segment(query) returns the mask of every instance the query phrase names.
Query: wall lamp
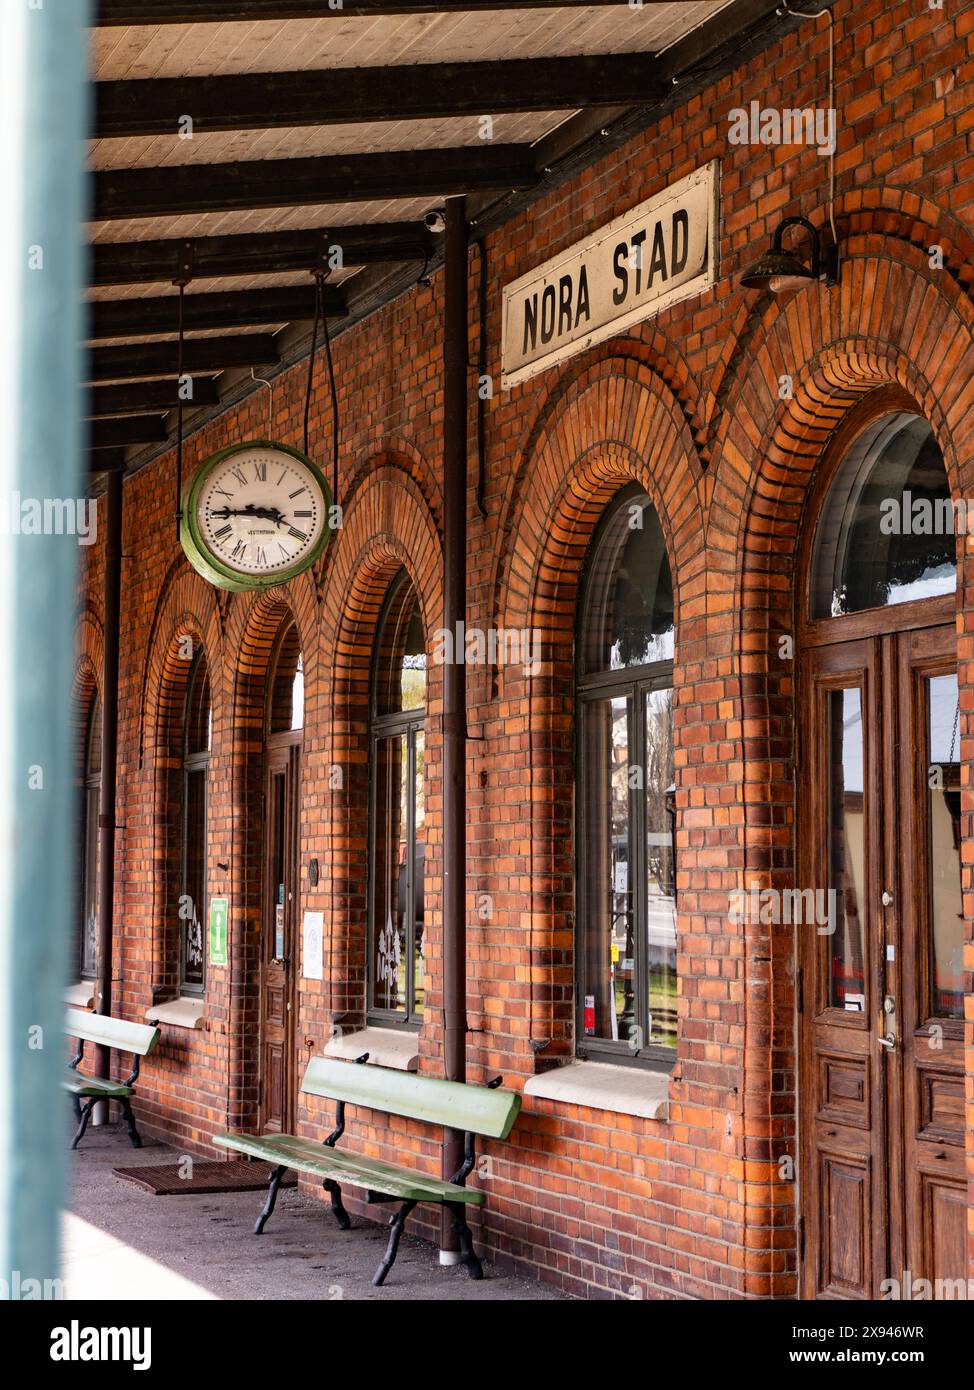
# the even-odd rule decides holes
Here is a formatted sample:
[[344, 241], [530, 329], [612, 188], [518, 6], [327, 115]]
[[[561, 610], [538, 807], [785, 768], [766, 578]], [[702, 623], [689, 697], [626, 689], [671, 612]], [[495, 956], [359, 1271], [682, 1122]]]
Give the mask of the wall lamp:
[[[838, 283], [839, 269], [839, 251], [837, 243], [822, 245], [820, 233], [806, 218], [794, 216], [783, 219], [773, 234], [771, 249], [764, 254], [740, 276], [740, 283], [743, 287], [780, 293], [802, 288], [809, 283], [817, 281], [831, 287]], [[807, 265], [795, 252], [782, 249], [783, 232], [794, 226], [800, 226], [806, 231], [812, 244], [811, 265]]]

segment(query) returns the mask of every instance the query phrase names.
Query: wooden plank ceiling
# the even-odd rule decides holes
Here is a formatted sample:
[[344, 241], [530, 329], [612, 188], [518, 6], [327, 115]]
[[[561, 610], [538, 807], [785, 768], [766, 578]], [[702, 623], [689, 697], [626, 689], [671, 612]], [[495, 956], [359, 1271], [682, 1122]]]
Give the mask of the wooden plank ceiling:
[[91, 471], [139, 466], [166, 445], [174, 425], [178, 292], [173, 283], [186, 240], [192, 242], [193, 274], [184, 298], [185, 368], [199, 377], [189, 429], [306, 349], [315, 300], [312, 271], [322, 244], [341, 244], [344, 265], [329, 276], [326, 305], [331, 332], [363, 316], [437, 262], [438, 240], [422, 220], [450, 194], [464, 193], [479, 226], [557, 178], [654, 118], [694, 74], [729, 68], [744, 44], [761, 44], [781, 21], [771, 0], [705, 0], [544, 4], [541, 0], [425, 4], [398, 0], [243, 0], [100, 0], [90, 40], [94, 88], [87, 412], [91, 423]]

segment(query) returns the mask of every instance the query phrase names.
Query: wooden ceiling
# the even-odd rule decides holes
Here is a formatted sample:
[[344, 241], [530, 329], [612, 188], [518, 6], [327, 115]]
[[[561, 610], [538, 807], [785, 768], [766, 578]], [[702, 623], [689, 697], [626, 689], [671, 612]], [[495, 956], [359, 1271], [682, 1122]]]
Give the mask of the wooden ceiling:
[[465, 194], [479, 235], [517, 206], [625, 138], [800, 20], [777, 13], [774, 0], [659, 0], [545, 4], [543, 0], [477, 0], [432, 4], [396, 0], [256, 0], [99, 0], [91, 41], [93, 105], [88, 394], [92, 472], [141, 466], [168, 444], [175, 419], [179, 266], [191, 243], [192, 276], [184, 295], [184, 369], [197, 377], [189, 430], [306, 351], [316, 301], [312, 274], [323, 245], [341, 245], [343, 265], [329, 278], [325, 306], [332, 333], [358, 320], [438, 263], [438, 240], [421, 219], [451, 194]]

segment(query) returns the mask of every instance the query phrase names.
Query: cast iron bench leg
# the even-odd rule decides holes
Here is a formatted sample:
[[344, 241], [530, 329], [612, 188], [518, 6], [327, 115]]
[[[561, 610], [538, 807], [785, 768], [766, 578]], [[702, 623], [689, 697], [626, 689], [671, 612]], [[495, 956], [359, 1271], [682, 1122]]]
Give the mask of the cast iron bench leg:
[[134, 1115], [129, 1097], [123, 1097], [120, 1101], [129, 1137], [133, 1147], [138, 1148], [142, 1148], [142, 1140], [137, 1130]]
[[340, 1185], [334, 1180], [326, 1179], [322, 1181], [324, 1189], [329, 1193], [332, 1210], [339, 1228], [348, 1231], [351, 1227], [351, 1223], [347, 1212], [343, 1205]]
[[417, 1204], [415, 1200], [405, 1200], [399, 1211], [392, 1220], [389, 1241], [385, 1255], [372, 1280], [373, 1286], [378, 1287], [382, 1285], [396, 1258], [399, 1242], [408, 1216]]
[[85, 1132], [93, 1109], [97, 1098], [91, 1097], [84, 1105], [80, 1112], [80, 1121], [79, 1126], [71, 1146], [72, 1151], [76, 1149]]
[[287, 1166], [278, 1166], [272, 1172], [270, 1179], [267, 1200], [254, 1229], [254, 1234], [261, 1234], [266, 1223], [273, 1212], [275, 1205], [279, 1186]]
[[483, 1279], [483, 1269], [481, 1263], [474, 1250], [471, 1233], [466, 1219], [463, 1202], [449, 1202], [445, 1204], [452, 1213], [454, 1230], [458, 1237], [460, 1246], [461, 1262], [466, 1266], [469, 1277], [475, 1280]]

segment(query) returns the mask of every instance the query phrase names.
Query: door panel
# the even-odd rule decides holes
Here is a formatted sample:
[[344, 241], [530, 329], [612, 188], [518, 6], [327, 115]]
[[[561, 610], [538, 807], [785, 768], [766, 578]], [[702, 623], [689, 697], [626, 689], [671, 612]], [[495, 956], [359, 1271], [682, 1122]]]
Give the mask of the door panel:
[[915, 1278], [966, 1279], [966, 1187], [963, 1115], [964, 1073], [963, 1040], [963, 909], [961, 891], [960, 764], [959, 708], [952, 628], [937, 628], [902, 635], [898, 640], [901, 727], [910, 735], [903, 739], [900, 771], [903, 890], [901, 897], [901, 1053], [904, 1125], [905, 1237], [901, 1263], [891, 1273], [908, 1269]]
[[802, 662], [805, 811], [799, 835], [800, 884], [831, 889], [835, 896], [825, 939], [808, 926], [796, 927], [800, 971], [801, 1194], [803, 1227], [802, 1292], [806, 1298], [878, 1298], [885, 1279], [966, 1279], [966, 1203], [964, 1133], [963, 1001], [959, 725], [953, 628], [937, 626], [816, 648]]
[[807, 714], [802, 741], [808, 763], [809, 814], [801, 840], [800, 885], [828, 893], [828, 922], [805, 922], [795, 926], [803, 1003], [801, 1038], [801, 1160], [804, 1251], [803, 1286], [807, 1297], [872, 1299], [877, 1279], [887, 1260], [885, 1079], [875, 1053], [873, 1031], [883, 939], [882, 915], [876, 911], [882, 854], [879, 772], [881, 766], [880, 653], [876, 642], [865, 641], [811, 651], [804, 660], [802, 675]]
[[261, 929], [260, 1121], [262, 1132], [290, 1131], [293, 1126], [294, 1079], [294, 1038], [295, 940], [298, 891], [298, 819], [299, 749], [293, 744], [272, 745], [268, 751], [264, 811], [264, 860]]

